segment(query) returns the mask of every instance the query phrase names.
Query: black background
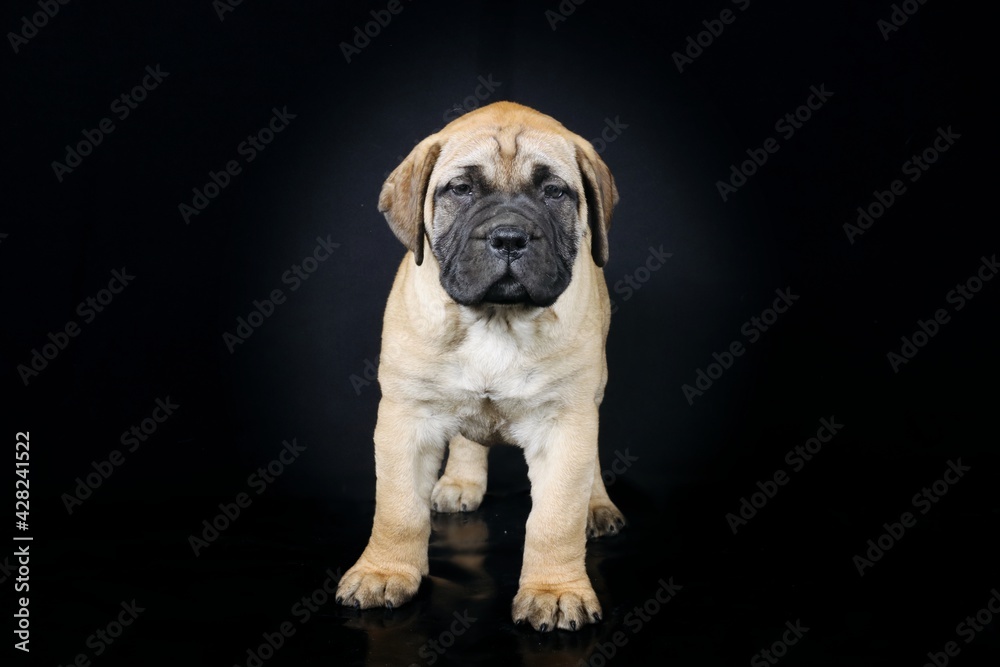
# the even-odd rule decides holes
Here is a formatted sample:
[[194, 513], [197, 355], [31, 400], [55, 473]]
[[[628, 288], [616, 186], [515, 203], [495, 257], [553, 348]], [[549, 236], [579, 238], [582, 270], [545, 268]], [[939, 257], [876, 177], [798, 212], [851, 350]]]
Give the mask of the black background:
[[[267, 665], [554, 664], [744, 664], [781, 637], [786, 620], [811, 628], [780, 662], [791, 665], [920, 665], [951, 640], [962, 648], [954, 664], [981, 664], [998, 646], [995, 620], [966, 645], [955, 625], [984, 607], [997, 585], [997, 282], [988, 282], [959, 312], [945, 297], [998, 251], [986, 144], [995, 130], [972, 113], [988, 85], [975, 9], [929, 1], [885, 40], [876, 22], [892, 14], [890, 3], [708, 2], [648, 4], [589, 0], [552, 25], [556, 2], [408, 2], [348, 64], [341, 50], [386, 2], [245, 2], [220, 16], [208, 2], [69, 3], [17, 51], [5, 45], [5, 214], [0, 225], [4, 439], [31, 430], [31, 664], [69, 664], [82, 652], [98, 664], [243, 665], [267, 632], [292, 619], [297, 629]], [[611, 378], [602, 411], [602, 463], [615, 480], [608, 491], [631, 522], [622, 535], [591, 545], [588, 563], [606, 620], [581, 632], [538, 635], [510, 623], [529, 497], [520, 451], [502, 447], [491, 454], [490, 491], [476, 514], [435, 518], [430, 576], [415, 601], [398, 610], [357, 613], [328, 602], [304, 625], [289, 613], [294, 603], [359, 556], [370, 528], [375, 487], [371, 438], [380, 391], [366, 376], [378, 359], [381, 310], [403, 251], [375, 207], [382, 180], [415, 143], [476, 100], [481, 77], [498, 83], [483, 102], [511, 99], [547, 112], [584, 137], [599, 137], [610, 120], [622, 129], [601, 151], [620, 188], [606, 273], [616, 306], [607, 350]], [[725, 518], [815, 432], [822, 417], [845, 425], [735, 536]], [[187, 225], [177, 208], [239, 152], [237, 146], [286, 106], [295, 119]], [[306, 450], [197, 558], [188, 542], [293, 438]], [[801, 298], [691, 405], [681, 391], [767, 307], [781, 288]], [[169, 75], [60, 183], [51, 167], [157, 64]], [[907, 190], [853, 245], [842, 227], [897, 178]], [[952, 319], [896, 373], [885, 357], [941, 307]], [[852, 560], [908, 509], [918, 522], [861, 577]], [[277, 287], [289, 298], [231, 354], [222, 337]], [[781, 146], [726, 202], [715, 185], [770, 136]], [[83, 330], [26, 385], [17, 369], [72, 319]], [[737, 18], [680, 73], [672, 57], [727, 7]], [[70, 515], [63, 498], [117, 448], [126, 460]], [[167, 396], [180, 407], [133, 453], [118, 440]], [[87, 640], [133, 598], [145, 611], [98, 657]], [[136, 278], [89, 324], [75, 310], [123, 267]], [[910, 501], [958, 459], [972, 469], [924, 515]], [[811, 85], [834, 93], [789, 139], [775, 131], [775, 122], [807, 101]], [[961, 136], [912, 184], [901, 165], [933, 143], [941, 127]], [[319, 236], [340, 244], [297, 291], [281, 275], [312, 252]], [[684, 588], [636, 631], [633, 614], [670, 578]], [[37, 4], [8, 3], [0, 27], [18, 32]], [[457, 610], [478, 619], [451, 644], [445, 634]], [[652, 247], [673, 254], [658, 271], [642, 273]], [[617, 452], [638, 459], [620, 475], [611, 470]], [[624, 290], [626, 276], [646, 278], [639, 290]], [[443, 638], [450, 647], [441, 655], [425, 647]], [[2, 586], [15, 597], [7, 558]], [[618, 630], [625, 644], [606, 660]]]

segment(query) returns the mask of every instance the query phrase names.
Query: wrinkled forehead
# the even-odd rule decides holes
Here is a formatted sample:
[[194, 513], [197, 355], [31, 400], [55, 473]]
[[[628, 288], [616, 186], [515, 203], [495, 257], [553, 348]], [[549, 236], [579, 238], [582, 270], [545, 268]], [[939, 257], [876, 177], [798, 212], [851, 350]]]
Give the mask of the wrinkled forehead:
[[502, 186], [516, 187], [530, 183], [540, 167], [546, 168], [549, 173], [562, 179], [575, 189], [580, 187], [580, 174], [575, 155], [575, 147], [570, 139], [558, 133], [522, 126], [484, 128], [474, 132], [451, 136], [443, 143], [432, 178], [435, 183], [443, 184], [454, 178], [467, 173], [469, 167], [478, 167], [481, 174], [488, 182]]

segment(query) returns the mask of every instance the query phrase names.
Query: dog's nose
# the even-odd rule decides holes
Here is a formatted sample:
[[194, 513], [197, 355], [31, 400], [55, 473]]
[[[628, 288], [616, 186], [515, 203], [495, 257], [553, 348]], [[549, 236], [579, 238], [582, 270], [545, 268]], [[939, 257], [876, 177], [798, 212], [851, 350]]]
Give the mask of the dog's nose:
[[529, 236], [524, 230], [516, 227], [502, 226], [495, 229], [490, 233], [488, 238], [490, 246], [496, 254], [509, 261], [519, 257], [528, 244]]

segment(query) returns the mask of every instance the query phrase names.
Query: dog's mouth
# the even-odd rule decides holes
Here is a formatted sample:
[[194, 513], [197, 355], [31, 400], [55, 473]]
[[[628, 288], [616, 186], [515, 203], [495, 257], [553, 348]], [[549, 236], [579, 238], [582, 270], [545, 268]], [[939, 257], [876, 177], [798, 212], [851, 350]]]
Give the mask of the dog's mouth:
[[494, 228], [491, 232], [480, 225], [465, 236], [465, 227], [452, 228], [434, 240], [433, 248], [441, 267], [440, 281], [447, 294], [458, 304], [474, 308], [480, 306], [490, 308], [517, 306], [530, 309], [551, 307], [571, 281], [572, 243], [557, 244], [549, 236], [537, 230], [508, 225]]
[[489, 287], [483, 298], [483, 303], [502, 304], [514, 304], [531, 302], [531, 299], [526, 288], [515, 278], [508, 272]]

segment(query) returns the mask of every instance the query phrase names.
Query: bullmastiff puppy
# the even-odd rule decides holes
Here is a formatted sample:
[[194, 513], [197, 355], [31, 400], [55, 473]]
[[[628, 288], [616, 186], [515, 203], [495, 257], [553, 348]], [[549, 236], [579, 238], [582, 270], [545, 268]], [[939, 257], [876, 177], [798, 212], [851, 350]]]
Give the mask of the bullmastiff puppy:
[[[523, 448], [531, 486], [532, 509], [527, 520], [522, 572], [512, 607], [513, 619], [541, 631], [574, 630], [601, 619], [601, 608], [585, 569], [586, 538], [617, 533], [625, 521], [604, 488], [598, 457], [598, 412], [607, 379], [605, 345], [610, 319], [610, 302], [602, 268], [608, 258], [608, 230], [618, 193], [610, 171], [590, 143], [548, 116], [516, 103], [498, 102], [468, 113], [419, 143], [383, 184], [378, 205], [396, 236], [409, 250], [398, 269], [385, 310], [378, 378], [382, 393], [375, 430], [376, 506], [371, 538], [361, 557], [339, 582], [337, 602], [358, 608], [395, 607], [413, 598], [427, 570], [431, 512], [473, 511], [480, 505], [486, 488], [488, 446], [503, 442]], [[450, 450], [443, 475], [437, 480], [446, 443]]]

